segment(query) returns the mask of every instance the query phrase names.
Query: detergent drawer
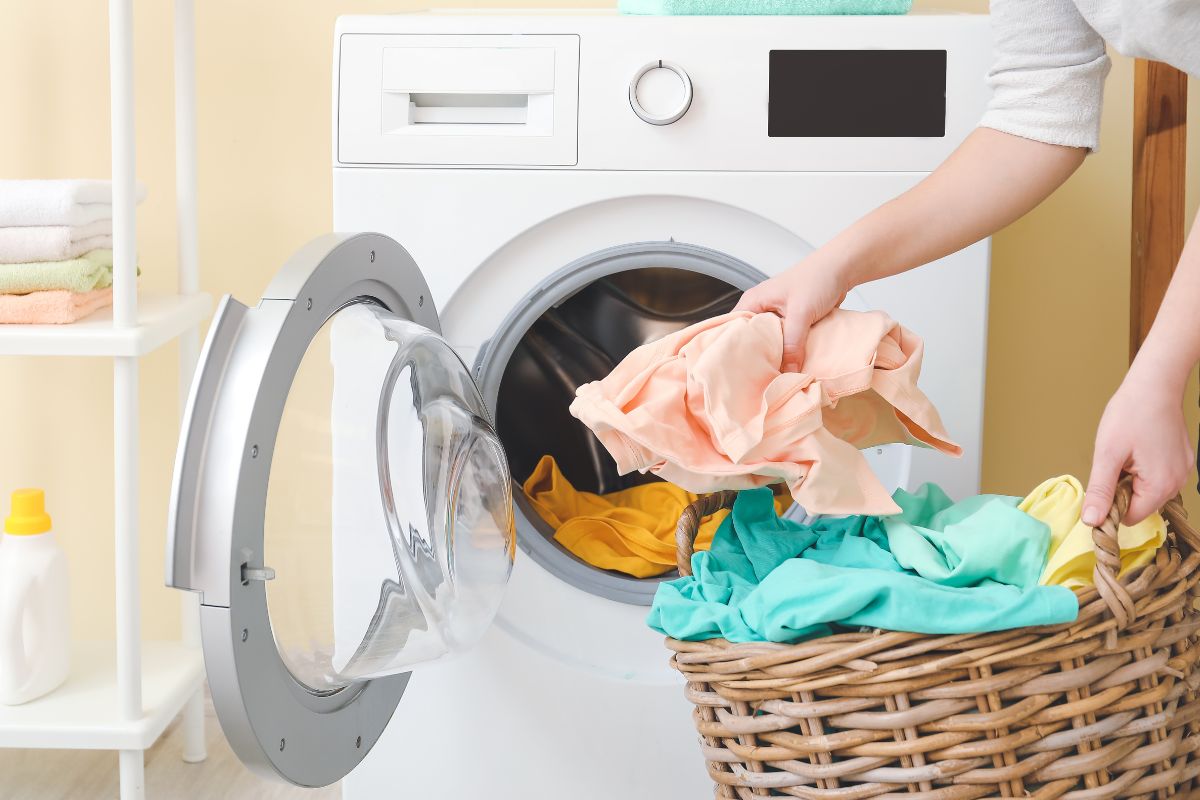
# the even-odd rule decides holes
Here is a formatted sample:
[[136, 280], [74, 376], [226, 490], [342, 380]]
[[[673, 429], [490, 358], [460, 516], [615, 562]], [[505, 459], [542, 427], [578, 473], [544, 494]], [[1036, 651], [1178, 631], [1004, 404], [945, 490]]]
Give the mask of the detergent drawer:
[[568, 166], [577, 163], [578, 35], [475, 35], [343, 34], [338, 41], [335, 158], [341, 164], [545, 166]]

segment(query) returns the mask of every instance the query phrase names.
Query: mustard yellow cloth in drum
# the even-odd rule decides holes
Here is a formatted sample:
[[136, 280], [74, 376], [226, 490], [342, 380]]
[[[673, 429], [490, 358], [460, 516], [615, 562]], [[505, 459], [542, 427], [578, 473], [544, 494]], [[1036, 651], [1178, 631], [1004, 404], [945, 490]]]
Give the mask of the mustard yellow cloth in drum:
[[[555, 539], [569, 551], [592, 566], [641, 578], [654, 577], [671, 571], [676, 565], [675, 529], [682, 510], [698, 496], [667, 482], [650, 483], [603, 495], [576, 490], [561, 472], [552, 456], [545, 455], [522, 487], [540, 517], [556, 530]], [[728, 511], [722, 511], [702, 522], [695, 549], [707, 549]], [[785, 509], [790, 503], [790, 498], [784, 497], [775, 501]]]
[[[1091, 528], [1080, 521], [1085, 491], [1080, 481], [1069, 475], [1044, 481], [1019, 504], [1019, 508], [1050, 527], [1051, 536], [1047, 562], [1040, 581], [1041, 585], [1060, 585], [1072, 588], [1092, 586], [1095, 561]], [[1155, 513], [1139, 524], [1132, 526], [1120, 525], [1118, 535], [1121, 546], [1121, 574], [1149, 563], [1166, 538], [1166, 523], [1159, 513]]]

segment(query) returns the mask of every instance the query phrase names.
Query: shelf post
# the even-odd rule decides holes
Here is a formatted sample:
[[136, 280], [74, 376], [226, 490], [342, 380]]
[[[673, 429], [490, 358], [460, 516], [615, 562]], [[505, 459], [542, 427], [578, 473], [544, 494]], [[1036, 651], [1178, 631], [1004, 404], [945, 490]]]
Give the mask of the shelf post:
[[[133, 720], [142, 715], [140, 675], [140, 610], [139, 606], [137, 506], [138, 494], [137, 441], [138, 366], [136, 358], [114, 358], [114, 459], [117, 617], [116, 628], [119, 702], [122, 715]], [[111, 64], [114, 260], [114, 325], [125, 327], [136, 325], [136, 278], [130, 275], [136, 246], [134, 167], [132, 0], [110, 0], [110, 58]]]
[[144, 753], [140, 750], [121, 750], [119, 756], [120, 800], [142, 800], [145, 794], [144, 781]]
[[198, 270], [198, 218], [195, 76], [194, 0], [176, 0], [174, 12], [174, 50], [176, 166], [178, 250], [178, 281], [180, 294], [193, 294], [199, 291]]
[[[138, 514], [139, 510], [138, 451], [139, 441], [138, 418], [138, 359], [134, 357], [116, 357], [114, 361], [114, 434], [116, 630], [116, 656], [118, 707], [122, 717], [136, 721], [143, 716], [142, 694], [139, 545]], [[143, 779], [144, 757], [142, 751], [120, 751], [121, 800], [140, 800], [144, 795]]]
[[[118, 707], [123, 718], [141, 719], [142, 709], [138, 532], [138, 365], [136, 357], [114, 358], [114, 500], [116, 608], [116, 656]], [[136, 181], [133, 52], [133, 0], [109, 0], [113, 245], [113, 326], [130, 327], [137, 325], [136, 270]], [[121, 800], [141, 800], [144, 795], [144, 754], [139, 750], [123, 750], [118, 754]]]
[[132, 0], [110, 0], [109, 11], [112, 175], [113, 252], [113, 321], [118, 328], [136, 325], [136, 171], [133, 68], [133, 23]]
[[133, 357], [114, 358], [114, 454], [116, 561], [115, 566], [117, 624], [116, 623], [117, 677], [120, 713], [128, 720], [139, 720], [143, 715], [141, 678], [139, 533], [138, 528], [138, 360]]

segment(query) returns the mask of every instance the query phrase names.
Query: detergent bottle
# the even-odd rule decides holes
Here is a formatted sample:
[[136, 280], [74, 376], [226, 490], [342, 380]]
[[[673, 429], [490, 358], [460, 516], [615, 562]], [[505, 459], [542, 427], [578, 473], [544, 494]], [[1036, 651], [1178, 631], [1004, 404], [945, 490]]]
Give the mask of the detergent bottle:
[[0, 549], [0, 704], [15, 705], [27, 702], [52, 691], [64, 682], [68, 674], [70, 645], [68, 598], [68, 575], [65, 554], [55, 540], [49, 515], [45, 512], [44, 493], [39, 489], [21, 489], [13, 493], [11, 513], [6, 519]]

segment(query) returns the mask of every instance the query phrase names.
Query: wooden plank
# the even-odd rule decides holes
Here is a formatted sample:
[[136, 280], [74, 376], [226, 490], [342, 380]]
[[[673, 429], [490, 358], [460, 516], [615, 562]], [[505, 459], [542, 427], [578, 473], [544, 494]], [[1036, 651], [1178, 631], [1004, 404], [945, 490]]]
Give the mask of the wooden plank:
[[1165, 64], [1138, 59], [1135, 66], [1130, 318], [1130, 360], [1134, 356], [1149, 331], [1182, 251], [1185, 239], [1185, 179], [1187, 86], [1185, 74]]

